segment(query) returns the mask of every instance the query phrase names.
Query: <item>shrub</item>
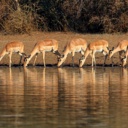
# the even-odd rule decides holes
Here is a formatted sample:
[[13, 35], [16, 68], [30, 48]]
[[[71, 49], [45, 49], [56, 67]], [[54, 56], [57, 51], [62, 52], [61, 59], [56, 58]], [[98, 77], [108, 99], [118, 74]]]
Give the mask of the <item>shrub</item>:
[[18, 0], [1, 0], [0, 3], [0, 30], [4, 30], [7, 33], [29, 33], [35, 29], [45, 31], [74, 31], [88, 33], [106, 33], [123, 32], [127, 32], [128, 30], [128, 1], [126, 0], [97, 0], [99, 1], [93, 0]]

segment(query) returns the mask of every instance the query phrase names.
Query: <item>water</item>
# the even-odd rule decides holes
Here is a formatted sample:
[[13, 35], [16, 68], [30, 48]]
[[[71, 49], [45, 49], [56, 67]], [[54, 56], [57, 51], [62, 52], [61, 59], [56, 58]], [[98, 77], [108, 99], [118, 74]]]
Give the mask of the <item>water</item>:
[[37, 67], [19, 68], [15, 67], [11, 68], [5, 67], [1, 67], [0, 70], [0, 128], [127, 128], [128, 126], [128, 69], [123, 69], [118, 67], [112, 68], [106, 68], [98, 67], [94, 69], [90, 67], [80, 68], [51, 68], [50, 67], [45, 69], [41, 67]]

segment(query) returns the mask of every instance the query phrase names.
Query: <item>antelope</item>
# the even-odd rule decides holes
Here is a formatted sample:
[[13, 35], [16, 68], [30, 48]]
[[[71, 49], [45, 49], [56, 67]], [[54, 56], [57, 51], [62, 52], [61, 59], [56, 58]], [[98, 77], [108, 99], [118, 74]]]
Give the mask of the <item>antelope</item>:
[[128, 40], [124, 40], [120, 42], [119, 42], [116, 48], [114, 50], [114, 46], [112, 49], [111, 51], [110, 49], [109, 58], [111, 58], [112, 62], [112, 66], [113, 64], [113, 60], [112, 56], [116, 53], [119, 52], [119, 57], [121, 61], [122, 55], [123, 54], [121, 53], [126, 52], [128, 45]]
[[21, 56], [20, 59], [19, 65], [20, 63], [21, 65], [22, 57], [25, 56], [27, 55], [24, 53], [24, 44], [22, 42], [14, 41], [15, 42], [11, 42], [7, 43], [0, 54], [0, 61], [1, 61], [3, 57], [7, 54], [9, 55], [9, 67], [11, 67], [12, 61], [12, 53], [17, 53]]
[[41, 53], [43, 54], [43, 59], [44, 67], [46, 67], [45, 60], [45, 52], [52, 52], [56, 55], [58, 56], [56, 57], [60, 57], [61, 55], [58, 51], [58, 42], [56, 40], [52, 39], [48, 39], [46, 40], [42, 40], [36, 43], [30, 55], [25, 58], [24, 67], [26, 67], [31, 59], [32, 59], [32, 58], [35, 54], [35, 59], [33, 65], [34, 67], [35, 65], [35, 64], [38, 54]]
[[59, 68], [66, 59], [67, 57], [67, 55], [71, 53], [72, 55], [72, 62], [74, 67], [74, 58], [75, 52], [80, 52], [83, 56], [84, 54], [84, 53], [87, 47], [87, 43], [84, 39], [80, 38], [76, 38], [78, 39], [73, 39], [69, 42], [67, 44], [64, 49], [64, 50], [63, 54], [59, 60], [58, 65]]
[[105, 64], [106, 60], [109, 53], [108, 46], [108, 42], [105, 40], [98, 40], [98, 41], [90, 43], [87, 48], [84, 54], [85, 55], [81, 57], [83, 58], [80, 59], [79, 67], [82, 67], [84, 63], [85, 62], [87, 57], [89, 56], [87, 55], [91, 55], [92, 57], [92, 68], [94, 66], [94, 62], [96, 66], [95, 53], [98, 52], [102, 52], [103, 53], [105, 57], [103, 67]]

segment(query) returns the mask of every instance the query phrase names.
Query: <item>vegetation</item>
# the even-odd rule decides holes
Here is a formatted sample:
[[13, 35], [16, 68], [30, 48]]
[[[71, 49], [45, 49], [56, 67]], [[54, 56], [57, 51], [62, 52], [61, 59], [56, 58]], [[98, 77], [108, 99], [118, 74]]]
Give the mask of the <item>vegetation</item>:
[[29, 33], [34, 30], [49, 31], [72, 31], [86, 33], [106, 33], [123, 32], [127, 32], [128, 30], [128, 0], [0, 0], [0, 30], [8, 34], [17, 33]]

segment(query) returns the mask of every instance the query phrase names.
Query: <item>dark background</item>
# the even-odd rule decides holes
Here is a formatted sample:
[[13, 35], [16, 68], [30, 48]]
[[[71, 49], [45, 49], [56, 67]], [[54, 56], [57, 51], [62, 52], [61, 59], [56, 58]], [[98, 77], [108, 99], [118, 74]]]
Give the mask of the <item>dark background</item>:
[[30, 32], [35, 30], [44, 31], [70, 31], [84, 33], [115, 33], [120, 32], [124, 33], [128, 31], [128, 0], [0, 0], [0, 31], [7, 34], [18, 33], [30, 33]]

